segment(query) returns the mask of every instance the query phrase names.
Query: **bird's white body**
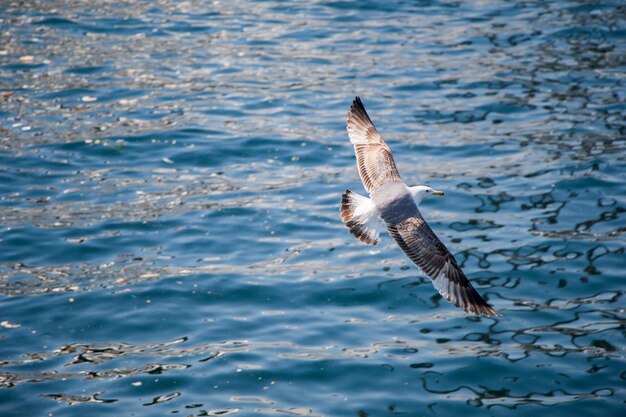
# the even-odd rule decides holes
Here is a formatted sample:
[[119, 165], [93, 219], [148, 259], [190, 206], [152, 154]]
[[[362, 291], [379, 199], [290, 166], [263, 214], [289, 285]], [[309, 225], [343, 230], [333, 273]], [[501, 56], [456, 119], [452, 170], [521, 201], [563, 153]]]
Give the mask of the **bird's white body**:
[[[380, 231], [386, 229], [387, 223], [393, 225], [394, 220], [385, 215], [389, 208], [390, 203], [386, 200], [384, 190], [377, 190], [372, 192], [372, 198], [365, 197], [353, 192], [348, 193], [344, 202], [352, 208], [350, 219], [358, 229], [359, 239], [366, 243], [373, 244], [378, 244]], [[404, 189], [411, 198], [407, 198], [409, 205], [412, 200], [417, 208], [424, 199], [437, 195], [443, 195], [443, 192], [434, 190], [430, 187], [423, 185], [409, 187], [402, 183], [394, 184], [394, 188]]]

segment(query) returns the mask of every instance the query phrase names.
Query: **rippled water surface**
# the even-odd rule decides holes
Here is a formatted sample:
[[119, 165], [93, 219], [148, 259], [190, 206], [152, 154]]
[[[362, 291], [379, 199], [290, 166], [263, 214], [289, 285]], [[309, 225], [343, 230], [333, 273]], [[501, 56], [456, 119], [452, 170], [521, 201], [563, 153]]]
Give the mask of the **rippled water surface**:
[[[218, 415], [375, 416], [622, 415], [626, 402], [624, 233], [626, 229], [626, 9], [621, 1], [309, 1], [203, 1], [195, 2], [44, 0], [0, 3], [0, 416]], [[424, 214], [480, 292], [501, 312], [501, 318], [477, 318], [448, 305], [386, 235], [379, 247], [364, 246], [349, 235], [338, 217], [338, 201], [346, 187], [363, 194], [344, 124], [348, 106], [358, 93], [395, 154], [400, 173], [408, 183], [426, 183], [447, 193], [445, 198], [424, 202]]]

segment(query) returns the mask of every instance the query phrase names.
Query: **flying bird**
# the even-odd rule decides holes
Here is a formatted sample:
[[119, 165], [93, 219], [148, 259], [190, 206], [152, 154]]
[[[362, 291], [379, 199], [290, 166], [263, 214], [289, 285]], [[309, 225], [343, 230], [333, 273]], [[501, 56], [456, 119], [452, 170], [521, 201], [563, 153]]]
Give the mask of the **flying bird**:
[[345, 225], [359, 241], [375, 246], [379, 241], [379, 232], [385, 227], [401, 249], [432, 281], [434, 286], [441, 295], [458, 307], [478, 315], [493, 316], [499, 315], [479, 294], [473, 287], [446, 246], [440, 241], [422, 216], [418, 207], [423, 199], [444, 194], [425, 185], [407, 186], [400, 177], [390, 149], [382, 138], [369, 117], [359, 97], [356, 97], [351, 106], [347, 120], [347, 130], [356, 155], [358, 171], [363, 184], [370, 197], [362, 196], [347, 189], [342, 196], [340, 214]]

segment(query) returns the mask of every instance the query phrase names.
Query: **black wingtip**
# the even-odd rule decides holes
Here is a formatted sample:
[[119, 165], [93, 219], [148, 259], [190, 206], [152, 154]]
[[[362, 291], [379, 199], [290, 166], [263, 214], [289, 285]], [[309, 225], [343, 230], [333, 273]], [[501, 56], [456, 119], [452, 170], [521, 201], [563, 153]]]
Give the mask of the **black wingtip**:
[[348, 120], [353, 119], [364, 123], [373, 125], [373, 124], [359, 96], [356, 96], [350, 108], [348, 116]]
[[475, 294], [478, 296], [479, 302], [474, 302], [470, 304], [469, 308], [474, 314], [481, 315], [485, 317], [496, 317], [501, 315], [477, 293]]
[[484, 308], [483, 306], [482, 314], [483, 316], [488, 317], [497, 317], [501, 316], [501, 314], [491, 306], [487, 304]]
[[499, 313], [490, 305], [486, 301], [471, 285], [463, 291], [464, 297], [460, 300], [456, 301], [461, 301], [463, 305], [461, 307], [467, 312], [469, 312], [486, 317], [499, 316]]

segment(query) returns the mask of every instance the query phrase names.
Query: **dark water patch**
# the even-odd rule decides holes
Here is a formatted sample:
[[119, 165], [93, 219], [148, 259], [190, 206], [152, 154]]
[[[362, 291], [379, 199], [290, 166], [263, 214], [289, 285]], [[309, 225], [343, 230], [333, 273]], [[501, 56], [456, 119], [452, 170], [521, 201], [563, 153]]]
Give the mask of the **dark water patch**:
[[164, 394], [166, 395], [161, 395], [152, 399], [152, 401], [141, 405], [145, 406], [150, 406], [160, 404], [171, 400], [180, 396], [182, 394], [179, 392], [172, 392], [174, 393]]
[[101, 392], [86, 396], [78, 396], [63, 394], [42, 394], [41, 396], [45, 398], [49, 398], [57, 401], [67, 403], [68, 405], [72, 405], [90, 403], [114, 403], [118, 401], [117, 399], [105, 399], [100, 397], [107, 393]]

